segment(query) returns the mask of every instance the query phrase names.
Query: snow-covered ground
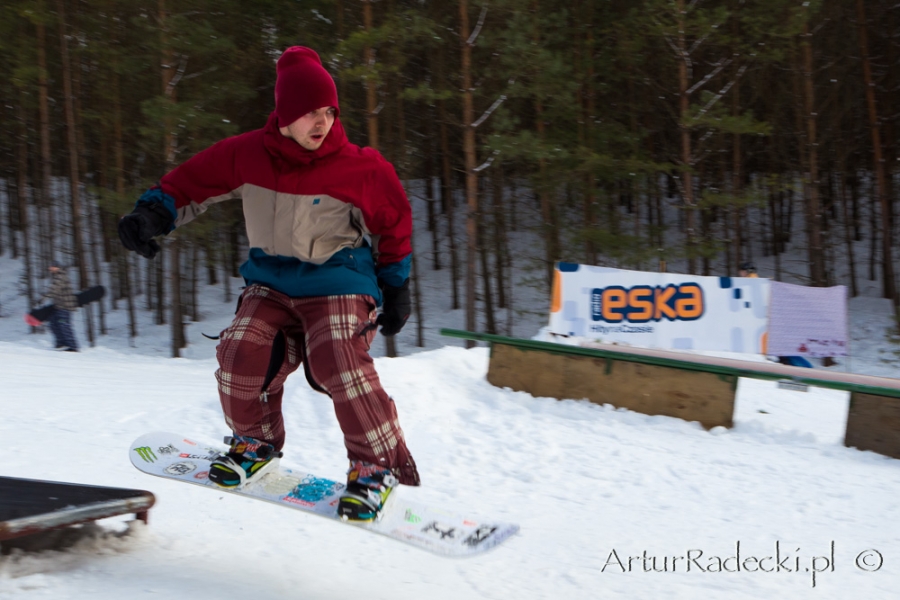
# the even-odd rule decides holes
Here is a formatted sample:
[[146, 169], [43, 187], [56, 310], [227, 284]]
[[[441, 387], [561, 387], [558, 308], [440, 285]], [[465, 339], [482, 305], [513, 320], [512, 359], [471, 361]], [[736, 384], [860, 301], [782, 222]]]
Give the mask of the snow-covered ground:
[[[178, 360], [170, 358], [169, 327], [153, 325], [147, 312], [139, 311], [140, 338], [130, 342], [124, 306], [107, 314], [108, 333], [78, 354], [53, 352], [49, 333], [31, 334], [21, 318], [27, 307], [18, 289], [22, 263], [0, 256], [0, 475], [151, 490], [157, 497], [147, 528], [124, 517], [104, 520], [68, 550], [0, 555], [0, 598], [111, 600], [153, 598], [204, 600], [239, 597], [281, 599], [501, 599], [894, 598], [900, 581], [900, 461], [842, 446], [848, 395], [828, 390], [785, 391], [768, 382], [740, 380], [734, 429], [706, 431], [697, 424], [594, 405], [577, 399], [561, 401], [494, 388], [486, 382], [487, 348], [464, 349], [464, 340], [439, 336], [440, 327], [464, 329], [464, 311], [450, 308], [449, 270], [431, 271], [422, 199], [413, 197], [425, 348], [416, 347], [416, 315], [397, 338], [401, 358], [384, 358], [384, 344], [377, 340], [372, 349], [382, 381], [397, 403], [401, 422], [421, 472], [424, 486], [399, 490], [427, 502], [521, 524], [521, 534], [480, 558], [449, 560], [348, 527], [274, 506], [143, 475], [130, 465], [127, 448], [142, 433], [163, 428], [214, 441], [226, 434], [214, 381], [215, 343], [199, 334], [216, 334], [231, 321], [235, 301], [224, 302], [222, 288], [200, 289], [202, 321], [188, 326], [189, 345]], [[312, 392], [299, 373], [287, 382], [284, 405], [288, 436], [285, 462], [339, 479], [346, 469], [342, 441], [328, 397]], [[900, 347], [887, 334], [893, 323], [889, 303], [878, 298], [877, 282], [864, 281], [861, 296], [850, 301], [851, 358], [830, 369], [893, 377], [900, 373]], [[513, 295], [514, 311], [497, 315], [515, 337], [534, 338], [547, 321], [547, 291], [519, 284]], [[538, 278], [541, 271], [527, 271], [542, 246], [524, 230], [512, 240], [519, 281]], [[804, 272], [802, 247], [781, 260], [793, 272]], [[772, 275], [771, 258], [758, 260], [761, 276]], [[82, 316], [75, 315], [76, 333], [84, 344]], [[539, 214], [520, 214], [522, 222], [539, 222]]]
[[[68, 550], [0, 555], [0, 597], [26, 600], [156, 598], [199, 600], [242, 597], [279, 599], [642, 598], [892, 598], [900, 580], [900, 461], [842, 446], [847, 394], [814, 388], [805, 393], [777, 389], [772, 383], [741, 380], [734, 428], [709, 431], [678, 419], [648, 416], [574, 400], [559, 401], [491, 387], [485, 380], [489, 352], [435, 334], [439, 325], [461, 328], [461, 311], [435, 311], [427, 349], [410, 354], [411, 326], [404, 331], [404, 357], [375, 359], [384, 384], [396, 400], [404, 430], [421, 471], [424, 486], [399, 490], [422, 500], [521, 524], [520, 534], [483, 557], [448, 560], [348, 527], [262, 503], [142, 475], [128, 463], [129, 442], [148, 430], [165, 429], [214, 440], [226, 433], [213, 380], [215, 343], [201, 338], [198, 332], [217, 333], [233, 314], [216, 288], [201, 291], [207, 319], [189, 328], [190, 345], [182, 359], [169, 359], [168, 327], [150, 325], [142, 312], [141, 337], [129, 346], [123, 310], [109, 314], [110, 333], [79, 354], [53, 352], [49, 333], [30, 335], [21, 317], [25, 305], [11, 285], [2, 284], [0, 296], [0, 475], [152, 490], [158, 499], [147, 527], [114, 517]], [[301, 375], [288, 381], [284, 405], [288, 434], [285, 462], [339, 478], [346, 469], [341, 438], [328, 397], [312, 392]], [[892, 319], [884, 301], [862, 298], [851, 301], [852, 361], [841, 361], [855, 372], [894, 376], [900, 363], [886, 333]], [[20, 264], [0, 258], [0, 283], [13, 281]], [[539, 322], [516, 334], [521, 338], [538, 334]], [[81, 319], [76, 317], [77, 333], [83, 342]]]

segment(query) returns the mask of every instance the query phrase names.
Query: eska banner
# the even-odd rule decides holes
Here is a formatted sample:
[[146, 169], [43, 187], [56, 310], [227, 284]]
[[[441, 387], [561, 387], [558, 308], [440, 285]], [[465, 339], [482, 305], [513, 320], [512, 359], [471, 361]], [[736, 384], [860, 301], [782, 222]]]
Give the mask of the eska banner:
[[555, 275], [549, 330], [554, 334], [584, 338], [605, 343], [619, 343], [643, 347], [690, 350], [762, 353], [768, 318], [769, 280], [757, 278], [710, 277], [634, 271], [559, 262]]

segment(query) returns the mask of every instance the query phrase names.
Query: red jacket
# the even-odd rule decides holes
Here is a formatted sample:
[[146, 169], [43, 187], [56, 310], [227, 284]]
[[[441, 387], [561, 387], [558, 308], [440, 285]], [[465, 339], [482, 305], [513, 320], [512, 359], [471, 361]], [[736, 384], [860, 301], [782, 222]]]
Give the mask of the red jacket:
[[320, 148], [311, 152], [280, 133], [273, 113], [264, 128], [226, 139], [201, 152], [163, 177], [158, 187], [146, 192], [140, 201], [163, 201], [175, 215], [175, 228], [185, 224], [217, 202], [241, 197], [250, 245], [249, 259], [240, 269], [247, 282], [265, 284], [293, 297], [361, 293], [381, 299], [376, 279], [398, 287], [409, 275], [412, 220], [410, 204], [392, 166], [375, 150], [350, 144], [338, 118]]

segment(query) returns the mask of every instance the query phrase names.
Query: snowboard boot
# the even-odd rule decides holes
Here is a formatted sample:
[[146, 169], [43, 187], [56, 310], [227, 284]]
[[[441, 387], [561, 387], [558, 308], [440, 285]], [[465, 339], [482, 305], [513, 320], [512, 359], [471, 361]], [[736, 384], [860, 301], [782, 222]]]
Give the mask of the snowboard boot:
[[228, 452], [217, 457], [211, 463], [208, 477], [210, 481], [223, 488], [239, 488], [245, 485], [248, 481], [259, 479], [264, 473], [277, 467], [283, 453], [276, 451], [273, 445], [245, 436], [225, 436], [224, 441], [231, 446]]
[[365, 522], [375, 520], [380, 514], [391, 492], [398, 484], [398, 480], [389, 469], [360, 461], [355, 461], [351, 465], [348, 475], [348, 484], [338, 503], [338, 516], [345, 521], [354, 521]]

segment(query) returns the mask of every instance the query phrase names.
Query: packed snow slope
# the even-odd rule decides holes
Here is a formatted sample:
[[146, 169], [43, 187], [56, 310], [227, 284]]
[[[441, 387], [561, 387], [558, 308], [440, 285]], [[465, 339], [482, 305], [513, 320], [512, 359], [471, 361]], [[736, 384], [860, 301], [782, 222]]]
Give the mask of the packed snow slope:
[[[741, 380], [734, 428], [707, 431], [695, 423], [643, 415], [575, 399], [561, 401], [493, 387], [485, 381], [489, 351], [433, 335], [434, 348], [396, 358], [375, 359], [384, 385], [395, 399], [408, 442], [420, 468], [423, 486], [397, 491], [439, 506], [521, 524], [520, 534], [478, 559], [446, 559], [346, 526], [263, 503], [144, 475], [129, 465], [128, 444], [144, 432], [163, 429], [212, 440], [227, 434], [216, 393], [214, 342], [196, 338], [199, 330], [215, 334], [230, 320], [231, 306], [207, 296], [208, 320], [191, 326], [192, 344], [181, 359], [168, 358], [168, 328], [141, 323], [141, 337], [130, 346], [122, 310], [109, 314], [110, 333], [78, 354], [53, 352], [49, 333], [28, 334], [18, 296], [6, 294], [0, 316], [0, 475], [151, 490], [158, 498], [147, 527], [114, 517], [67, 549], [0, 555], [0, 597], [21, 600], [221, 599], [226, 598], [309, 599], [353, 598], [386, 599], [801, 598], [896, 598], [900, 568], [900, 461], [842, 446], [848, 397], [829, 390], [786, 391], [764, 382]], [[284, 462], [327, 476], [341, 478], [346, 468], [342, 440], [329, 398], [311, 391], [300, 373], [287, 382], [284, 405], [288, 435]], [[851, 301], [854, 358], [837, 368], [890, 376], [897, 374], [897, 356], [885, 332], [891, 323], [889, 308], [875, 300]], [[84, 342], [80, 316], [75, 329]]]

